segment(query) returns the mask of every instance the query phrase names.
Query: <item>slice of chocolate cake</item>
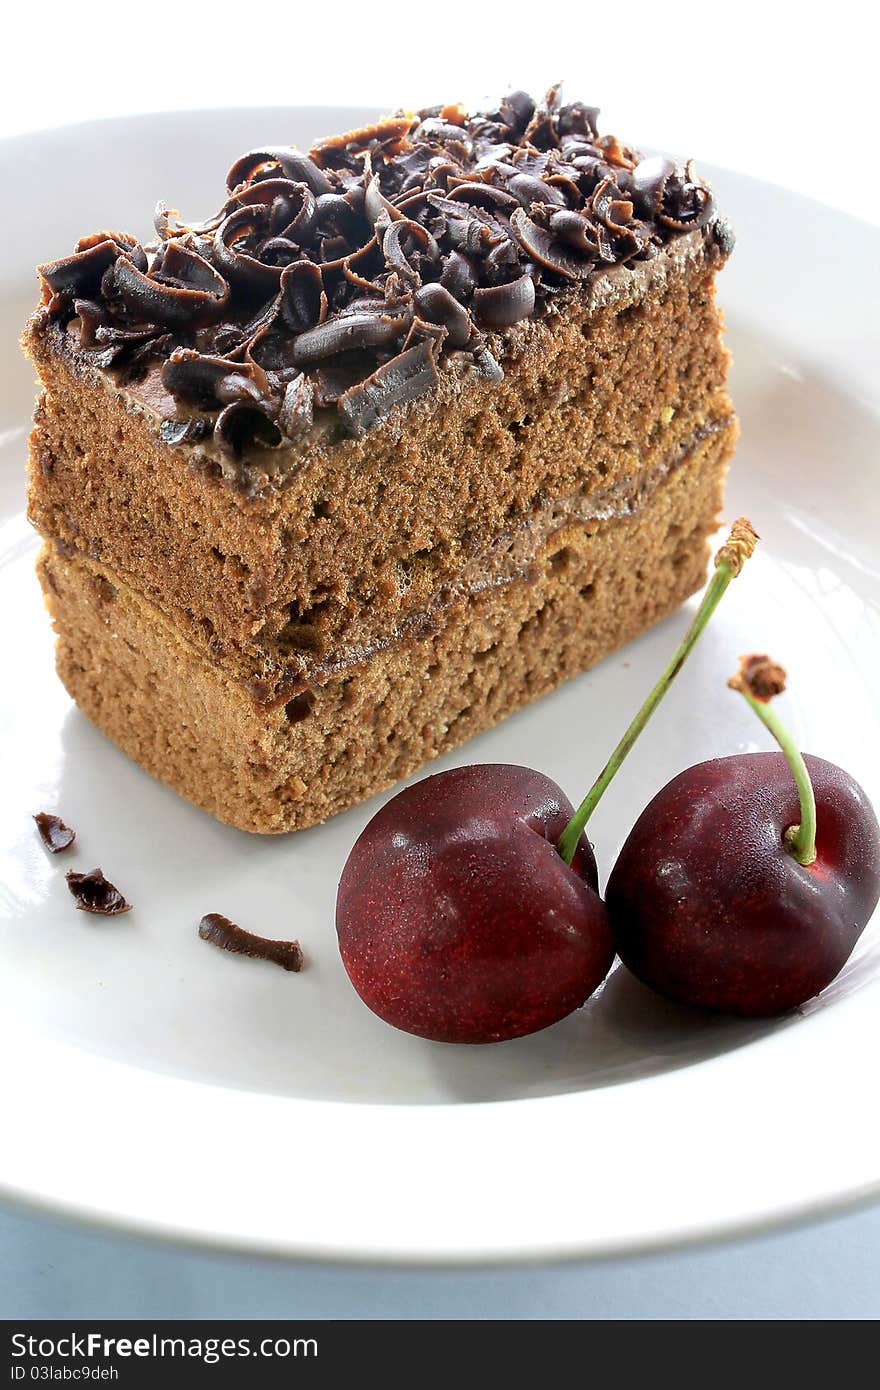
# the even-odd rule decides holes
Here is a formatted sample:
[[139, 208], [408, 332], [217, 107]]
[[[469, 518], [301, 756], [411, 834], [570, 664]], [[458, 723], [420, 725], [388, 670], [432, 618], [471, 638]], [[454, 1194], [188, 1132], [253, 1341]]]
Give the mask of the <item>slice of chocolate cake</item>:
[[725, 387], [727, 361], [712, 282], [732, 247], [732, 232], [692, 167], [640, 155], [597, 131], [595, 110], [551, 92], [540, 106], [518, 92], [492, 112], [471, 116], [455, 106], [403, 115], [321, 142], [306, 155], [288, 147], [254, 151], [234, 163], [220, 212], [194, 225], [159, 204], [154, 243], [103, 231], [83, 239], [72, 254], [40, 268], [45, 297], [24, 338], [43, 384], [31, 445], [30, 516], [46, 540], [39, 569], [59, 636], [59, 674], [84, 712], [148, 770], [221, 819], [255, 832], [287, 831], [317, 822], [383, 788], [591, 664], [675, 607], [702, 582], [737, 424]]

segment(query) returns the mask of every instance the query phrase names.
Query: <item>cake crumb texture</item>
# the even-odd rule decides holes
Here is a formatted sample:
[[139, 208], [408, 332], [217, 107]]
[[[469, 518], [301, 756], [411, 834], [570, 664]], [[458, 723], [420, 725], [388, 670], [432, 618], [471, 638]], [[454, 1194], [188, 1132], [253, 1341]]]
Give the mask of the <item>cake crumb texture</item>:
[[575, 528], [544, 554], [536, 577], [485, 592], [447, 611], [436, 632], [392, 647], [276, 708], [268, 708], [185, 641], [159, 610], [92, 560], [45, 546], [38, 566], [58, 635], [58, 671], [71, 695], [92, 721], [148, 771], [218, 819], [254, 832], [276, 833], [310, 826], [380, 791], [588, 667], [670, 612], [704, 581], [709, 536], [716, 527], [726, 465], [735, 437], [734, 427], [705, 439], [633, 515]]
[[94, 381], [48, 339], [34, 336], [29, 343], [46, 390], [36, 413], [31, 445], [29, 515], [40, 532], [99, 560], [162, 608], [188, 638], [237, 677], [249, 673], [274, 685], [346, 646], [365, 642], [426, 606], [468, 566], [492, 563], [492, 548], [556, 501], [584, 510], [592, 497], [601, 510], [617, 505], [615, 490], [638, 491], [640, 479], [675, 462], [703, 431], [725, 426], [734, 413], [724, 384], [728, 361], [712, 280], [718, 261], [704, 253], [656, 273], [648, 290], [625, 283], [614, 306], [592, 311], [575, 295], [549, 320], [520, 326], [506, 354], [503, 383], [459, 382], [450, 369], [435, 394], [373, 431], [366, 441], [316, 442], [283, 491], [248, 500], [202, 466], [196, 451], [161, 444], [131, 396]]

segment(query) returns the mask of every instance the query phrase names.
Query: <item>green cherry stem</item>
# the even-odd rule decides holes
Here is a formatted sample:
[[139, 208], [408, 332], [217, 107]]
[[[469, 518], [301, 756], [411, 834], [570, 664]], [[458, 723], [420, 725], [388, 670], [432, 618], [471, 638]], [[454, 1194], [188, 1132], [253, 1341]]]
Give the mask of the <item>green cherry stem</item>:
[[579, 839], [601, 798], [702, 633], [732, 579], [738, 575], [745, 561], [753, 553], [758, 537], [747, 518], [739, 518], [733, 525], [728, 539], [715, 557], [715, 570], [696, 613], [686, 633], [660, 677], [625, 732], [611, 756], [557, 842], [557, 849], [567, 865], [572, 863]]
[[789, 732], [770, 703], [771, 698], [785, 691], [785, 671], [766, 656], [753, 655], [741, 658], [740, 672], [729, 680], [728, 685], [740, 694], [769, 731], [785, 756], [797, 787], [801, 812], [800, 824], [787, 827], [784, 836], [784, 846], [802, 866], [809, 866], [817, 858], [816, 843], [817, 820], [814, 789], [803, 756]]

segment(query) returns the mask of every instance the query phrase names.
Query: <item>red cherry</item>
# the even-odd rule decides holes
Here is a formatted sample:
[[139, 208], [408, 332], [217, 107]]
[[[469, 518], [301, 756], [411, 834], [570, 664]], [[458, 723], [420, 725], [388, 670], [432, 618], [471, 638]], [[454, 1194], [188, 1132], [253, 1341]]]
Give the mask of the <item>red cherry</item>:
[[786, 831], [801, 822], [802, 808], [791, 767], [783, 752], [731, 756], [702, 763], [676, 776], [644, 810], [622, 848], [607, 886], [606, 900], [621, 960], [646, 984], [676, 1000], [743, 1015], [775, 1015], [797, 1007], [823, 990], [844, 966], [880, 898], [880, 825], [862, 788], [843, 769], [816, 757], [804, 758], [816, 799], [816, 859], [802, 865], [786, 844]]
[[506, 1040], [542, 1029], [579, 1008], [607, 975], [614, 953], [605, 909], [597, 893], [596, 866], [591, 847], [582, 835], [570, 868], [555, 845], [574, 810], [554, 781], [531, 769], [507, 765], [475, 765], [434, 775], [402, 790], [373, 817], [353, 847], [339, 883], [336, 922], [342, 960], [357, 992], [373, 1013], [402, 1030], [436, 1041], [478, 1043]]

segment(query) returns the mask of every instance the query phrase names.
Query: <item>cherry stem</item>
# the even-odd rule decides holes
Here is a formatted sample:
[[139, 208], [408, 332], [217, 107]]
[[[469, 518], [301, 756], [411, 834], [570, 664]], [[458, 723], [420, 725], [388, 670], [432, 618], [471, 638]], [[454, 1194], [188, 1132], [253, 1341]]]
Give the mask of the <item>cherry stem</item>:
[[785, 849], [803, 866], [810, 866], [817, 857], [816, 842], [817, 818], [814, 788], [802, 754], [789, 732], [769, 702], [769, 696], [757, 699], [741, 676], [731, 678], [729, 685], [741, 695], [769, 731], [785, 756], [797, 786], [801, 811], [800, 825], [788, 826], [783, 837]]
[[715, 571], [689, 627], [663, 672], [628, 727], [611, 756], [557, 842], [558, 851], [568, 866], [572, 863], [580, 837], [604, 793], [701, 635], [732, 579], [738, 575], [744, 562], [753, 552], [758, 536], [747, 519], [741, 518], [734, 523], [728, 540], [715, 557]]

